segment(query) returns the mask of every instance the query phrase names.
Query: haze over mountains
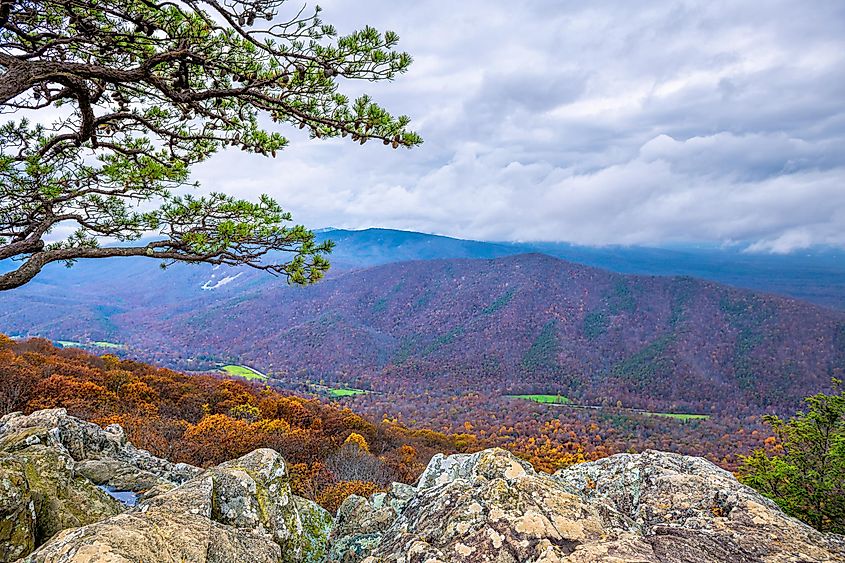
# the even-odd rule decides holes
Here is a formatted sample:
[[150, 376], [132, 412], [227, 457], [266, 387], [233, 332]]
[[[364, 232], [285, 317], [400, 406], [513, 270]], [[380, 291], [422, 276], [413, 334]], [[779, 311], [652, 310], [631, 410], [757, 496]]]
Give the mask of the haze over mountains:
[[[673, 248], [655, 248], [631, 246], [592, 247], [550, 242], [487, 242], [466, 240], [415, 232], [384, 229], [347, 230], [330, 228], [318, 231], [318, 240], [330, 238], [338, 244], [331, 256], [332, 267], [331, 276], [353, 269], [405, 261], [445, 258], [495, 258], [525, 253], [539, 252], [573, 262], [628, 274], [691, 276], [745, 288], [795, 297], [828, 307], [845, 310], [845, 250], [819, 247], [790, 254], [746, 253], [744, 247], [684, 246]], [[279, 280], [249, 269], [224, 269], [212, 271], [212, 267], [177, 264], [164, 272], [152, 261], [119, 258], [105, 261], [90, 261], [70, 269], [58, 264], [50, 264], [32, 284], [43, 286], [34, 293], [53, 292], [52, 286], [70, 284], [74, 287], [66, 295], [72, 299], [89, 290], [102, 291], [104, 287], [118, 283], [125, 291], [131, 285], [138, 285], [137, 289], [156, 289], [159, 299], [182, 298], [181, 291], [193, 294], [197, 288], [210, 289], [230, 285], [229, 290], [248, 288], [255, 284], [276, 284]], [[15, 294], [23, 294], [32, 288], [20, 288]], [[0, 260], [0, 270], [9, 265]], [[240, 282], [233, 283], [236, 275]]]
[[[387, 391], [409, 383], [455, 390], [483, 387], [504, 392], [559, 392], [585, 403], [620, 399], [625, 405], [716, 412], [729, 406], [759, 409], [792, 407], [800, 397], [824, 387], [845, 368], [845, 313], [791, 298], [742, 290], [692, 278], [624, 275], [558, 259], [562, 256], [619, 270], [653, 273], [693, 273], [770, 292], [792, 293], [827, 304], [842, 304], [843, 267], [832, 251], [808, 256], [752, 256], [716, 250], [591, 249], [559, 244], [534, 245], [473, 242], [406, 232], [373, 229], [365, 231], [328, 231], [337, 244], [332, 275], [314, 287], [294, 288], [261, 272], [180, 265], [162, 272], [154, 263], [138, 259], [94, 261], [68, 269], [52, 268], [33, 284], [4, 295], [0, 305], [0, 331], [74, 341], [107, 341], [127, 345], [132, 355], [184, 369], [211, 369], [216, 362], [248, 363], [287, 380], [319, 380], [349, 383]], [[812, 287], [802, 285], [806, 275], [817, 281]]]

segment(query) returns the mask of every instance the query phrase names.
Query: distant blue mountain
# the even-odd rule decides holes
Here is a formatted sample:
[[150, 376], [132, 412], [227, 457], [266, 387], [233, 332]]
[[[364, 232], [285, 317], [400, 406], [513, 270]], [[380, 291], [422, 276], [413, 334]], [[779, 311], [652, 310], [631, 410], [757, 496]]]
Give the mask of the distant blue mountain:
[[686, 276], [710, 280], [733, 286], [790, 296], [832, 308], [845, 309], [845, 252], [837, 249], [817, 248], [811, 251], [782, 254], [749, 253], [739, 249], [690, 248], [684, 249], [668, 249], [637, 247], [611, 247], [601, 248], [577, 246], [557, 243], [528, 244], [537, 251], [578, 263], [598, 267], [620, 273], [666, 276]]
[[519, 245], [504, 243], [474, 241], [408, 231], [373, 228], [364, 230], [324, 229], [316, 235], [321, 240], [330, 239], [337, 243], [331, 257], [332, 262], [341, 269], [366, 267], [405, 261], [459, 258], [481, 258], [488, 259], [514, 255], [531, 251]]
[[[656, 248], [629, 246], [591, 247], [549, 242], [538, 243], [482, 242], [407, 231], [373, 228], [363, 230], [322, 229], [316, 233], [319, 240], [332, 239], [337, 243], [331, 258], [333, 266], [330, 276], [342, 275], [346, 271], [406, 261], [461, 258], [490, 259], [532, 252], [538, 252], [573, 262], [621, 273], [662, 276], [688, 276], [759, 291], [782, 294], [845, 311], [845, 254], [842, 250], [818, 248], [811, 251], [783, 255], [750, 253], [734, 248]], [[234, 293], [246, 295], [272, 284], [283, 284], [284, 280], [250, 269], [177, 264], [163, 271], [157, 262], [139, 257], [81, 261], [69, 269], [60, 264], [49, 265], [40, 276], [26, 286], [0, 295], [0, 303], [31, 299], [70, 304], [80, 301], [94, 303], [108, 296], [113, 305], [128, 307], [147, 302], [184, 304], [186, 299], [215, 300]], [[0, 261], [0, 268], [10, 266]]]
[[593, 247], [551, 242], [527, 243], [472, 241], [406, 231], [383, 229], [350, 230], [326, 229], [318, 235], [321, 239], [330, 238], [338, 244], [331, 259], [339, 269], [367, 267], [401, 261], [458, 258], [495, 258], [531, 252], [542, 253], [577, 263], [601, 268], [619, 273], [664, 276], [690, 276], [744, 288], [790, 296], [832, 308], [845, 309], [845, 251], [829, 248], [820, 248], [788, 254], [749, 253], [740, 248], [693, 247], [661, 248], [629, 246]]

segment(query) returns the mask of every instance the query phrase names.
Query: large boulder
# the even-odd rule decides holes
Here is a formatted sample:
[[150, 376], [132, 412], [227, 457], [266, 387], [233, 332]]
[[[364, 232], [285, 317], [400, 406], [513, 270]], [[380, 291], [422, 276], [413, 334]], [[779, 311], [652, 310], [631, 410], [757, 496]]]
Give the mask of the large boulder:
[[217, 563], [237, 561], [261, 563], [296, 562], [318, 562], [323, 558], [332, 520], [327, 512], [313, 503], [292, 494], [283, 458], [274, 450], [260, 449], [240, 458], [208, 470], [179, 486], [141, 502], [135, 509], [91, 525], [63, 532], [26, 558], [26, 562], [78, 562], [183, 561]]
[[0, 561], [14, 561], [30, 552], [34, 548], [64, 529], [86, 525], [120, 513], [124, 509], [123, 505], [77, 471], [77, 461], [71, 451], [80, 456], [93, 455], [89, 443], [106, 434], [103, 430], [68, 416], [63, 410], [50, 410], [23, 417], [20, 412], [0, 418]]
[[60, 451], [74, 460], [76, 470], [97, 484], [121, 490], [145, 490], [157, 485], [180, 484], [199, 474], [201, 469], [182, 463], [175, 463], [152, 455], [145, 450], [137, 448], [128, 441], [122, 427], [116, 424], [111, 425], [104, 429], [97, 425], [68, 415], [64, 408], [37, 411], [29, 415], [16, 412], [0, 418], [0, 450], [13, 453], [34, 445], [42, 445]]
[[748, 487], [741, 485], [732, 474], [701, 458], [656, 451], [647, 451], [641, 454], [620, 454], [594, 462], [576, 465], [556, 473], [555, 477], [569, 490], [599, 509], [605, 527], [637, 534], [645, 537], [658, 561], [838, 561], [845, 561], [845, 538], [821, 533], [782, 512], [775, 503]]
[[703, 562], [829, 562], [845, 560], [845, 542], [840, 536], [822, 534], [782, 513], [776, 505], [736, 481], [732, 475], [703, 459], [657, 452], [618, 455], [600, 461], [578, 465], [551, 476], [537, 473], [527, 464], [502, 450], [494, 449], [470, 455], [435, 456], [420, 479], [417, 488], [397, 502], [384, 502], [388, 497], [349, 497], [339, 509], [328, 561], [350, 563], [481, 561], [494, 563], [588, 561], [660, 563]]
[[134, 447], [127, 439], [121, 427], [113, 425], [105, 429], [68, 415], [65, 409], [48, 409], [29, 414], [13, 413], [0, 418], [0, 562], [15, 560], [27, 554], [62, 530], [88, 525], [119, 514], [126, 509], [126, 505], [134, 501], [134, 493], [150, 489], [167, 490], [200, 473], [200, 469], [184, 464], [175, 464]]
[[113, 424], [105, 429], [67, 415], [65, 409], [50, 409], [26, 415], [17, 412], [0, 419], [0, 561], [12, 561], [29, 554], [25, 561], [222, 561], [314, 562], [322, 560], [332, 521], [330, 514], [315, 504], [292, 494], [283, 458], [273, 450], [263, 449], [205, 471], [185, 464], [177, 464], [156, 457], [129, 444], [121, 427]]
[[357, 495], [347, 497], [337, 512], [331, 537], [329, 559], [336, 561], [359, 561], [381, 543], [381, 534], [390, 527], [407, 504], [416, 494], [416, 488], [400, 483], [393, 483], [387, 492], [373, 494], [369, 500]]
[[124, 508], [122, 504], [85, 478], [75, 473], [73, 459], [58, 450], [40, 445], [34, 445], [15, 453], [14, 457], [23, 467], [23, 476], [29, 487], [35, 515], [35, 527], [34, 544], [39, 545], [60, 531], [69, 528], [85, 525], [121, 513]]
[[[548, 475], [538, 474], [525, 462], [498, 448], [476, 453], [434, 457], [421, 477], [413, 496], [401, 503], [392, 524], [375, 529], [367, 525], [377, 507], [362, 508], [358, 499], [346, 500], [339, 510], [339, 519], [359, 513], [364, 519], [362, 525], [368, 533], [365, 537], [338, 538], [330, 553], [330, 561], [406, 561], [410, 562], [465, 561], [512, 562], [533, 561], [554, 561], [571, 554], [582, 543], [600, 541], [604, 531], [598, 511], [585, 503], [574, 493], [564, 491], [560, 483]], [[348, 522], [343, 526], [349, 530], [356, 529], [356, 524]], [[362, 544], [371, 546], [368, 552], [360, 548]]]

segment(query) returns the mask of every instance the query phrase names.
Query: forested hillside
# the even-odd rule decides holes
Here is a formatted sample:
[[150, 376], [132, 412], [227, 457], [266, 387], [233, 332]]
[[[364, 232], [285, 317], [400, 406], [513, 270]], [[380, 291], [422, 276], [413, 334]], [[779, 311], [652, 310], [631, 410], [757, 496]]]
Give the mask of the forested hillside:
[[746, 292], [692, 279], [622, 276], [538, 255], [525, 255], [494, 260], [451, 260], [405, 263], [348, 274], [309, 289], [273, 288], [257, 299], [221, 301], [201, 311], [172, 315], [163, 310], [129, 312], [117, 318], [121, 326], [151, 327], [144, 332], [165, 335], [165, 340], [140, 344], [166, 361], [168, 348], [184, 354], [192, 350], [243, 358], [268, 370], [277, 378], [298, 379], [302, 376], [340, 381], [350, 377], [380, 391], [410, 386], [526, 393], [560, 393], [588, 404], [606, 399], [641, 408], [681, 408], [706, 413], [740, 409], [791, 408], [808, 392], [824, 386], [845, 367], [845, 316], [797, 301]]
[[[485, 259], [424, 260], [339, 271], [315, 286], [304, 288], [269, 283], [245, 275], [206, 291], [198, 286], [235, 277], [216, 269], [209, 278], [167, 275], [168, 285], [141, 283], [137, 269], [121, 277], [139, 289], [128, 292], [108, 282], [69, 288], [69, 294], [45, 291], [50, 286], [34, 284], [25, 307], [19, 305], [14, 291], [2, 305], [2, 326], [24, 326], [63, 345], [131, 357], [192, 372], [219, 372], [222, 364], [247, 365], [270, 377], [265, 383], [306, 396], [336, 396], [370, 418], [449, 433], [470, 432], [486, 444], [509, 447], [547, 470], [579, 457], [593, 458], [630, 449], [658, 448], [709, 457], [727, 467], [735, 467], [735, 456], [761, 444], [766, 435], [757, 417], [764, 412], [791, 413], [803, 397], [830, 387], [831, 377], [841, 377], [845, 366], [845, 314], [800, 301], [689, 278], [621, 275], [536, 254]], [[193, 297], [185, 293], [186, 283], [196, 284]]]
[[157, 455], [198, 465], [211, 465], [265, 446], [277, 449], [293, 466], [297, 492], [333, 508], [348, 494], [375, 490], [393, 480], [413, 482], [434, 452], [472, 451], [495, 446], [506, 448], [532, 463], [537, 469], [551, 472], [576, 462], [597, 459], [619, 452], [661, 449], [703, 455], [729, 469], [737, 466], [737, 454], [759, 447], [769, 434], [756, 416], [737, 416], [734, 412], [702, 419], [687, 420], [608, 405], [600, 410], [541, 404], [488, 392], [441, 393], [432, 388], [345, 396], [330, 403], [322, 392], [322, 399], [301, 397], [315, 394], [315, 388], [302, 383], [294, 394], [277, 388], [274, 381], [250, 383], [236, 378], [184, 374], [107, 354], [98, 356], [76, 349], [60, 349], [41, 339], [14, 341], [0, 335], [0, 413], [66, 407], [70, 413], [102, 425], [120, 422], [133, 442]]
[[[213, 369], [216, 362], [246, 363], [289, 383], [323, 380], [385, 391], [413, 388], [510, 394], [559, 393], [584, 404], [619, 401], [630, 407], [711, 414], [794, 409], [801, 397], [823, 388], [845, 368], [845, 314], [789, 299], [744, 291], [694, 279], [620, 275], [536, 254], [485, 260], [431, 260], [388, 265], [340, 274], [314, 287], [298, 288], [278, 284], [209, 297], [177, 303], [137, 296], [132, 301], [106, 300], [107, 305], [77, 306], [40, 327], [40, 332], [56, 341], [107, 341], [124, 346], [134, 355], [166, 365], [197, 371]], [[5, 310], [5, 323], [38, 323], [37, 317], [63, 311], [61, 295], [14, 311]]]
[[[594, 409], [541, 404], [488, 392], [441, 393], [431, 388], [380, 393], [343, 394], [330, 405], [327, 395], [304, 383], [294, 393], [275, 391], [276, 381], [250, 382], [218, 376], [188, 375], [109, 355], [96, 356], [77, 349], [60, 349], [41, 339], [15, 341], [0, 336], [0, 414], [64, 406], [71, 414], [105, 425], [117, 422], [124, 426], [133, 442], [155, 454], [199, 465], [214, 464], [263, 446], [277, 448], [293, 466], [298, 492], [331, 507], [349, 493], [373, 491], [392, 480], [413, 481], [434, 452], [471, 451], [492, 446], [503, 447], [530, 461], [538, 469], [551, 472], [575, 462], [600, 458], [614, 453], [658, 448], [703, 455], [731, 469], [737, 466], [737, 454], [761, 445], [768, 434], [756, 416], [738, 416], [733, 413], [699, 419], [657, 415], [609, 405]], [[320, 394], [321, 399], [300, 396]]]
[[40, 339], [15, 342], [0, 334], [0, 416], [11, 412], [63, 407], [71, 414], [104, 425], [121, 423], [132, 442], [156, 455], [200, 466], [209, 466], [238, 457], [261, 447], [271, 447], [282, 453], [292, 469], [296, 491], [333, 509], [350, 493], [368, 494], [395, 481], [413, 482], [434, 453], [477, 448], [475, 436], [411, 430], [397, 424], [370, 421], [343, 407], [278, 393], [264, 386], [212, 376], [191, 376], [110, 355], [97, 356], [78, 350], [61, 350]]

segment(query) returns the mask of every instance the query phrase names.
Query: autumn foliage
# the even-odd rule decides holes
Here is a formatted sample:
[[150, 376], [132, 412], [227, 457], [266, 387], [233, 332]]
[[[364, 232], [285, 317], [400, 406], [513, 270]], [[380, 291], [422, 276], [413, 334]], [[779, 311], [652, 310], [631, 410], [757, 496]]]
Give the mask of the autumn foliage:
[[206, 467], [239, 456], [259, 447], [273, 447], [287, 459], [295, 492], [334, 508], [346, 494], [361, 494], [383, 488], [393, 481], [414, 483], [434, 453], [470, 452], [493, 446], [506, 448], [546, 472], [625, 451], [640, 451], [649, 448], [704, 456], [732, 471], [738, 467], [737, 454], [761, 446], [769, 435], [756, 418], [723, 416], [688, 425], [666, 417], [632, 416], [623, 408], [551, 410], [546, 406], [485, 393], [465, 393], [446, 398], [429, 394], [376, 393], [345, 399], [355, 412], [332, 403], [290, 395], [263, 385], [205, 375], [189, 375], [111, 356], [95, 356], [76, 349], [57, 349], [47, 340], [13, 341], [0, 335], [0, 414], [64, 406], [72, 414], [104, 425], [120, 423], [135, 444], [165, 458]]
[[411, 430], [392, 422], [373, 423], [350, 410], [315, 400], [281, 394], [266, 386], [205, 375], [188, 375], [109, 355], [97, 356], [78, 350], [54, 348], [49, 341], [38, 339], [17, 342], [0, 335], [0, 413], [62, 407], [73, 415], [104, 425], [121, 423], [133, 443], [161, 457], [207, 467], [245, 454], [261, 446], [277, 449], [288, 462], [294, 490], [334, 511], [348, 494], [367, 495], [382, 489], [392, 481], [414, 482], [434, 452], [455, 452], [475, 443], [466, 436], [449, 436], [439, 432]]

